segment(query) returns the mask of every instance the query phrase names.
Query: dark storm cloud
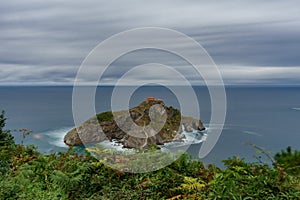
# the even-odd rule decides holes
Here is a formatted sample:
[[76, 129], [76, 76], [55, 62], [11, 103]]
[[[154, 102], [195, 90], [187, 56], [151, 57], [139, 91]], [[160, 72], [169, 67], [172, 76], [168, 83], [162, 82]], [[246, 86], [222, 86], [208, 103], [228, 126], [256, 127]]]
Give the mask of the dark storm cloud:
[[[250, 84], [256, 82], [272, 84], [300, 84], [299, 68], [300, 64], [300, 2], [296, 0], [286, 1], [239, 1], [235, 0], [225, 1], [180, 1], [176, 0], [158, 1], [141, 1], [137, 0], [125, 1], [89, 1], [70, 0], [62, 1], [13, 0], [1, 2], [0, 9], [0, 85], [23, 84], [71, 84], [81, 63], [87, 54], [99, 43], [113, 34], [132, 28], [148, 26], [156, 26], [170, 28], [180, 31], [192, 37], [202, 44], [218, 65], [226, 83], [231, 84]], [[141, 52], [140, 54], [121, 58], [114, 63], [114, 67], [107, 72], [104, 80], [108, 83], [113, 82], [133, 65], [140, 64], [151, 61], [170, 65], [179, 70], [184, 71], [191, 80], [197, 82], [193, 72], [187, 65], [187, 63], [164, 53]], [[128, 81], [134, 82], [140, 77], [137, 75]], [[115, 47], [111, 47], [106, 53], [113, 53]]]

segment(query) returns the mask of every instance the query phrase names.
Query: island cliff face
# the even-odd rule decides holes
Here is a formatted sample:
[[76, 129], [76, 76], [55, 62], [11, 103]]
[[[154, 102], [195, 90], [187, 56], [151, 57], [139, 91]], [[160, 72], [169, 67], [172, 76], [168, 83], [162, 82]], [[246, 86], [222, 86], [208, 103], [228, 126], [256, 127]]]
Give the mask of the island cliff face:
[[[68, 132], [64, 138], [65, 143], [70, 146], [79, 146], [85, 144], [98, 143], [107, 140], [114, 140], [120, 143], [127, 148], [135, 148], [142, 149], [174, 141], [180, 141], [184, 138], [184, 134], [182, 134], [181, 117], [182, 119], [182, 124], [187, 132], [193, 131], [193, 129], [201, 131], [205, 129], [201, 121], [197, 119], [182, 116], [179, 110], [172, 107], [168, 107], [160, 100], [153, 100], [149, 101], [144, 101], [137, 106], [129, 109], [129, 116], [126, 111], [119, 111], [114, 113], [115, 119], [111, 111], [101, 113], [96, 115], [77, 127]], [[155, 120], [158, 116], [165, 116], [165, 120], [158, 129], [159, 130], [157, 134], [153, 129], [146, 128], [148, 124]], [[140, 128], [138, 129], [135, 128], [136, 124], [140, 127], [146, 127], [145, 129]], [[134, 123], [128, 123], [131, 119]], [[156, 125], [160, 125], [159, 120]], [[125, 133], [130, 131], [130, 135]], [[129, 131], [124, 132], [124, 129]], [[121, 125], [122, 129], [118, 126]], [[98, 128], [100, 124], [101, 128]]]

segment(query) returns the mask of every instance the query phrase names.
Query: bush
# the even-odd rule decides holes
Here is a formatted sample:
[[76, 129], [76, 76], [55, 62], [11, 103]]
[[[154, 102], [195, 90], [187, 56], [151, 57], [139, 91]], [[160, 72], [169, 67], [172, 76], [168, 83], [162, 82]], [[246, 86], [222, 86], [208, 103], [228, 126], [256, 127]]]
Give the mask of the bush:
[[5, 124], [6, 119], [4, 115], [5, 113], [3, 110], [0, 115], [0, 146], [5, 146], [14, 144], [14, 137], [10, 134], [10, 130], [4, 130], [5, 125], [6, 123]]
[[47, 155], [40, 154], [34, 146], [17, 145], [12, 142], [8, 131], [3, 131], [5, 123], [4, 113], [0, 116], [1, 122], [2, 143], [7, 145], [0, 148], [0, 199], [106, 199], [219, 199], [299, 199], [300, 193], [300, 183], [299, 172], [295, 173], [295, 166], [299, 166], [299, 152], [288, 149], [275, 155], [276, 164], [274, 167], [261, 163], [249, 163], [237, 157], [230, 158], [224, 161], [225, 168], [221, 169], [213, 165], [206, 166], [199, 160], [192, 160], [190, 156], [185, 154], [168, 166], [156, 171], [138, 174], [126, 173], [109, 168], [100, 161], [91, 156], [87, 153], [78, 155], [72, 148], [65, 152], [59, 152]]
[[277, 165], [283, 167], [285, 171], [286, 172], [290, 174], [299, 176], [300, 174], [300, 151], [297, 150], [293, 151], [292, 150], [290, 146], [285, 150], [283, 150], [279, 153], [275, 154], [275, 158], [274, 156]]

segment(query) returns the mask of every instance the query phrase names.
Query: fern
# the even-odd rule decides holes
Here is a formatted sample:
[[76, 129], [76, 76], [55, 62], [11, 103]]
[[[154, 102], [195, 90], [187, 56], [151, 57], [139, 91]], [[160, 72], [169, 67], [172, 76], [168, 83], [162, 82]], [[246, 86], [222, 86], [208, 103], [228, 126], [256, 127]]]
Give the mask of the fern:
[[196, 178], [188, 177], [184, 177], [184, 182], [185, 183], [181, 184], [181, 188], [189, 193], [193, 193], [199, 191], [205, 187], [206, 185], [206, 183]]

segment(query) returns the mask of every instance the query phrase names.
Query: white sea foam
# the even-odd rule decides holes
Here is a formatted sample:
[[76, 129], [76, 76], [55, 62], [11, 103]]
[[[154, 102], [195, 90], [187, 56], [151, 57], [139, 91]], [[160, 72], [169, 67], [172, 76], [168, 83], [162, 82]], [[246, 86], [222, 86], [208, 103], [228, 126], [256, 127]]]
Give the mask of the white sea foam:
[[291, 109], [295, 110], [300, 111], [300, 108], [296, 107], [295, 107]]
[[202, 142], [206, 139], [207, 135], [204, 133], [198, 132], [200, 131], [193, 130], [193, 132], [183, 132], [183, 133], [185, 136], [184, 143], [187, 144], [198, 144]]
[[120, 143], [119, 143], [115, 140], [112, 141], [106, 140], [104, 141], [103, 141], [99, 143], [97, 143], [101, 145], [105, 148], [112, 149], [114, 149], [118, 151], [129, 151], [130, 149], [123, 148], [123, 145]]
[[[183, 127], [183, 134], [185, 135], [185, 139], [183, 139], [183, 142], [172, 142], [161, 145], [161, 148], [170, 147], [170, 146], [174, 147], [187, 146], [185, 145], [197, 144], [201, 143], [206, 140], [207, 134], [204, 132], [200, 132], [196, 130], [194, 130], [191, 132], [186, 132]], [[40, 134], [41, 135], [45, 135], [49, 137], [50, 139], [49, 143], [56, 146], [61, 147], [68, 147], [64, 142], [64, 136], [74, 127], [65, 127], [57, 129], [48, 131], [47, 131]], [[124, 148], [123, 149], [123, 145], [114, 140], [112, 141], [105, 140], [105, 141], [98, 143], [101, 145], [106, 148], [112, 148], [117, 150], [118, 151], [127, 151], [130, 149]]]
[[207, 133], [207, 129], [204, 131], [193, 130], [192, 132], [186, 132], [183, 126], [182, 128], [183, 132], [181, 133], [185, 135], [185, 139], [183, 139], [183, 142], [176, 142], [164, 143], [166, 144], [159, 146], [161, 147], [161, 151], [166, 152], [170, 152], [172, 148], [179, 148], [184, 147], [185, 149], [188, 145], [195, 144], [199, 144], [206, 140], [207, 136], [206, 131]]
[[250, 135], [261, 136], [262, 136], [262, 135], [256, 132], [250, 131], [242, 131], [245, 133]]
[[[165, 143], [164, 145], [160, 145], [161, 149], [163, 152], [167, 152], [168, 150], [167, 151], [168, 148], [179, 147], [185, 146], [193, 144], [197, 144], [201, 143], [206, 140], [207, 136], [208, 135], [204, 132], [200, 132], [196, 130], [193, 130], [193, 132], [188, 132], [184, 131], [184, 126], [182, 135], [183, 133], [185, 136], [185, 140], [184, 138], [182, 142], [173, 142]], [[107, 140], [104, 141], [99, 143], [101, 145], [105, 148], [112, 149], [114, 149], [118, 151], [125, 151], [127, 152], [133, 150], [131, 149], [123, 148], [123, 145], [114, 140], [111, 142]]]
[[61, 147], [68, 147], [64, 142], [64, 136], [74, 127], [64, 127], [62, 128], [61, 128], [44, 132], [45, 133], [41, 133], [41, 135], [47, 135], [50, 139], [49, 143], [56, 146]]

